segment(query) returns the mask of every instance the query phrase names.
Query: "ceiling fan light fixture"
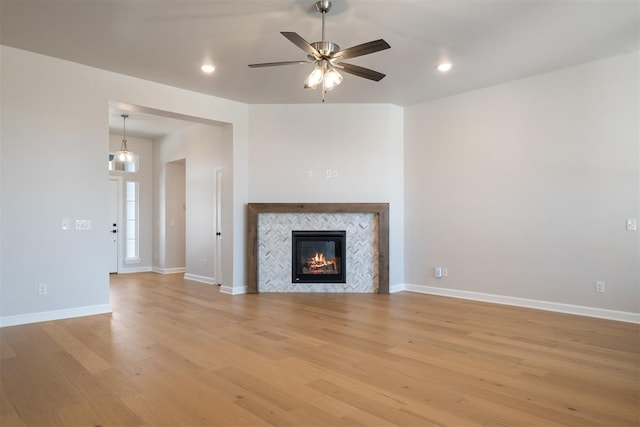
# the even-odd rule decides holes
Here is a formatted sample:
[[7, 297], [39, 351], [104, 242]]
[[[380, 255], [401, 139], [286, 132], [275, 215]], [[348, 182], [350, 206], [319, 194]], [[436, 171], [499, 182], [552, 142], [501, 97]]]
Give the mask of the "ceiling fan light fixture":
[[322, 100], [324, 103], [324, 94], [339, 85], [343, 80], [343, 76], [335, 69], [337, 68], [349, 74], [374, 81], [379, 81], [386, 76], [376, 71], [363, 67], [343, 62], [348, 59], [363, 56], [390, 48], [389, 44], [383, 39], [375, 40], [350, 47], [342, 50], [339, 45], [325, 39], [325, 15], [332, 8], [331, 0], [320, 0], [315, 2], [316, 10], [322, 14], [322, 40], [310, 43], [298, 34], [290, 31], [282, 31], [282, 35], [307, 54], [308, 61], [285, 61], [265, 63], [249, 64], [250, 68], [256, 68], [298, 64], [314, 64], [314, 69], [305, 81], [304, 88], [315, 88], [322, 83]]
[[314, 69], [311, 73], [307, 78], [305, 82], [305, 88], [310, 88], [315, 89], [323, 81], [324, 75], [324, 69], [319, 65], [314, 68]]
[[335, 68], [331, 67], [326, 70], [324, 74], [324, 87], [325, 91], [329, 91], [333, 89], [337, 86], [343, 81], [343, 77]]

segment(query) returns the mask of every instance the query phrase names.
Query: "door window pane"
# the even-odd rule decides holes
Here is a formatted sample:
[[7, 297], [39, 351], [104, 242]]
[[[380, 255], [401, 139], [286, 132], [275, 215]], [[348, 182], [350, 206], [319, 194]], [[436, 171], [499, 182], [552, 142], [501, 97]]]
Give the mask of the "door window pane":
[[138, 201], [139, 197], [139, 186], [137, 181], [127, 181], [126, 184], [125, 194], [126, 200], [125, 224], [126, 228], [126, 245], [125, 243], [126, 252], [125, 261], [135, 261], [139, 260], [139, 230], [138, 215], [139, 205]]

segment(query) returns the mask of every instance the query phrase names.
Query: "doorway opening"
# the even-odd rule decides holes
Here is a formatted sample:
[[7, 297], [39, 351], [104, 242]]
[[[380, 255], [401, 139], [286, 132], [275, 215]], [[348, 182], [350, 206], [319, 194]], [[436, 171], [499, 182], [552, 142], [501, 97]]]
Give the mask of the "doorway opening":
[[[222, 229], [232, 230], [233, 214], [232, 200], [233, 186], [231, 174], [222, 179], [224, 171], [233, 169], [233, 130], [231, 124], [128, 104], [109, 102], [110, 144], [118, 147], [121, 138], [117, 136], [122, 127], [121, 114], [128, 114], [127, 135], [130, 149], [138, 154], [138, 166], [135, 172], [138, 188], [139, 215], [136, 215], [139, 243], [136, 262], [124, 261], [124, 226], [119, 240], [118, 271], [122, 273], [152, 271], [164, 274], [184, 273], [184, 278], [210, 284], [223, 284], [223, 277], [233, 278], [231, 274], [225, 276], [223, 265], [232, 266], [232, 240], [224, 240]], [[181, 201], [174, 204], [176, 185], [183, 182]], [[136, 137], [148, 146], [148, 150], [140, 149], [136, 152]], [[125, 204], [122, 183], [119, 198], [121, 205]], [[109, 171], [113, 175], [121, 175], [126, 171]], [[176, 171], [181, 168], [182, 172], [176, 180]]]

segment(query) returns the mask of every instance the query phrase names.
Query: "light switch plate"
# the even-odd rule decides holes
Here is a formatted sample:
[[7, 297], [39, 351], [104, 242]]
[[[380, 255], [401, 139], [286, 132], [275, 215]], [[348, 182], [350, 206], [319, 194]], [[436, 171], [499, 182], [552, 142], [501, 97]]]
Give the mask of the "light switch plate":
[[637, 221], [635, 218], [631, 218], [626, 220], [626, 230], [629, 231], [636, 231], [637, 229]]
[[79, 219], [75, 220], [75, 229], [79, 231], [84, 231], [91, 230], [91, 220], [77, 220]]

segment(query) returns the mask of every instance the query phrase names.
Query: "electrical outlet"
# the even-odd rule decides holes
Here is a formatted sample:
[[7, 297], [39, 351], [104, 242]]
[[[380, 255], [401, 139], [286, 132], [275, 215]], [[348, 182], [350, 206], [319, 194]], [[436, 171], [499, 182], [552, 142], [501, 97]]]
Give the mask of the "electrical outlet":
[[444, 274], [443, 269], [442, 267], [435, 267], [434, 270], [434, 277], [437, 278], [442, 278]]
[[637, 231], [637, 221], [635, 218], [631, 218], [626, 220], [626, 230], [629, 231]]
[[605, 282], [603, 281], [596, 281], [595, 284], [595, 292], [600, 293], [605, 293]]
[[48, 291], [46, 283], [42, 283], [40, 284], [38, 289], [39, 295], [46, 295]]

